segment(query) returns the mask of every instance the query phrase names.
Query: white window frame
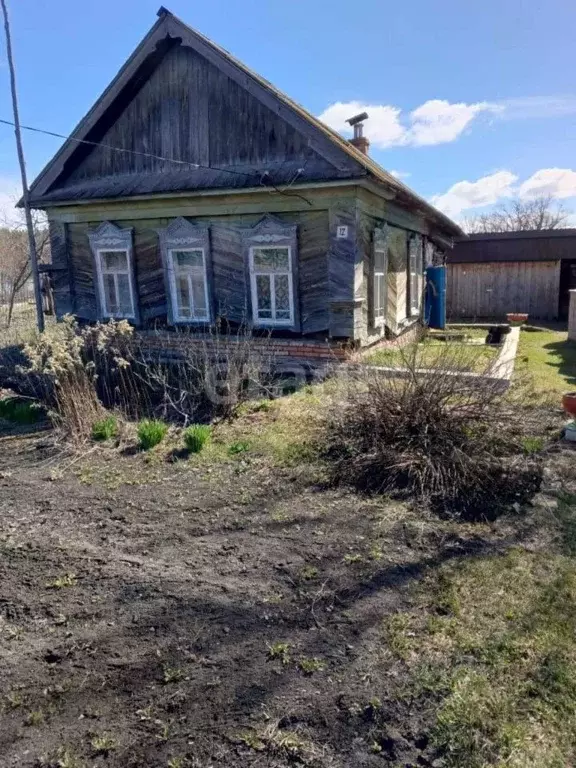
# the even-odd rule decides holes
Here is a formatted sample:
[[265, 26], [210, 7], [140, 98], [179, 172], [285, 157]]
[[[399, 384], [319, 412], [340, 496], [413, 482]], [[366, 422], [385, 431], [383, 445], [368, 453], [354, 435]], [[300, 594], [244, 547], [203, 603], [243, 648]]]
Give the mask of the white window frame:
[[[210, 322], [211, 318], [208, 284], [208, 278], [206, 260], [206, 249], [201, 246], [197, 246], [187, 245], [182, 247], [174, 246], [167, 249], [169, 265], [170, 288], [174, 317], [175, 321], [180, 323], [191, 322]], [[206, 314], [202, 317], [197, 317], [194, 312], [193, 293], [192, 289], [191, 274], [194, 272], [202, 275], [203, 279]], [[192, 314], [188, 317], [179, 314], [178, 290], [176, 281], [177, 275], [186, 274], [188, 278]], [[202, 268], [189, 268], [181, 272], [177, 271], [173, 253], [196, 252], [200, 251], [202, 255]]]
[[422, 307], [423, 279], [424, 266], [423, 249], [422, 239], [418, 236], [411, 236], [408, 245], [408, 254], [407, 275], [409, 290], [409, 316], [413, 317], [420, 314]]
[[[292, 247], [288, 245], [265, 244], [251, 246], [249, 250], [249, 261], [252, 307], [253, 323], [260, 326], [290, 327], [294, 325], [294, 289], [292, 263]], [[254, 265], [254, 252], [258, 250], [281, 250], [287, 250], [288, 264], [287, 269], [266, 270], [256, 269]], [[288, 279], [289, 307], [290, 318], [276, 319], [275, 275], [286, 275]], [[271, 318], [258, 317], [257, 275], [271, 276]]]
[[383, 266], [382, 270], [376, 268], [376, 264], [374, 264], [373, 279], [373, 294], [374, 316], [374, 324], [379, 325], [384, 324], [386, 318], [387, 300], [387, 265], [388, 259], [387, 248], [383, 248], [379, 247], [374, 249], [374, 259], [377, 253], [383, 253]]
[[[389, 256], [388, 225], [385, 223], [374, 228], [372, 244], [371, 265], [371, 299], [372, 305], [371, 314], [373, 327], [380, 330], [386, 326], [388, 306], [388, 272]], [[380, 260], [377, 256], [382, 255]]]
[[[98, 274], [98, 283], [100, 295], [100, 302], [104, 318], [118, 319], [136, 319], [135, 306], [132, 276], [132, 263], [131, 248], [127, 247], [105, 247], [104, 246], [96, 248], [96, 262]], [[119, 274], [125, 274], [127, 278], [129, 289], [131, 309], [131, 313], [124, 313], [120, 312], [116, 313], [110, 312], [107, 306], [107, 300], [104, 282], [104, 274], [110, 274], [115, 276]], [[120, 271], [114, 271], [104, 270], [102, 253], [111, 253], [112, 252], [126, 254], [127, 269]], [[117, 298], [119, 298], [118, 283], [116, 277], [114, 281]]]

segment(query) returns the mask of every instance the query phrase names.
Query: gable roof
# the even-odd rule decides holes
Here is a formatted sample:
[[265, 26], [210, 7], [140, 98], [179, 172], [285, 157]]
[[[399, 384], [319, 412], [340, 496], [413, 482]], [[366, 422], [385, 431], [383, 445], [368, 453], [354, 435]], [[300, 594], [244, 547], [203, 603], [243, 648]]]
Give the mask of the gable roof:
[[[58, 182], [70, 167], [74, 160], [91, 142], [99, 123], [106, 114], [112, 111], [121, 94], [137, 77], [143, 66], [154, 67], [163, 41], [181, 39], [183, 44], [192, 48], [224, 71], [226, 75], [244, 87], [250, 86], [259, 99], [308, 137], [310, 145], [322, 158], [336, 167], [340, 178], [368, 177], [385, 188], [394, 192], [399, 202], [420, 211], [441, 229], [453, 236], [461, 235], [462, 231], [455, 223], [378, 164], [262, 77], [251, 70], [225, 50], [197, 31], [188, 26], [162, 6], [158, 12], [158, 19], [103, 93], [30, 187], [30, 203], [39, 207], [50, 202], [75, 199], [72, 188], [57, 191]], [[206, 167], [213, 183], [215, 173], [223, 177], [221, 187], [240, 186], [240, 182], [232, 183], [226, 170]], [[124, 186], [118, 195], [130, 194]], [[196, 174], [202, 188], [200, 169]]]

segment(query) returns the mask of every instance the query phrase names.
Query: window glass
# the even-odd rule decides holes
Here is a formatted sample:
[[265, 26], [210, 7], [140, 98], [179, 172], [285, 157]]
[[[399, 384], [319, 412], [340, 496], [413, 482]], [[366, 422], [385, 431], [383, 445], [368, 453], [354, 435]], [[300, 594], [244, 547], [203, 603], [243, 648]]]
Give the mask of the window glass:
[[169, 250], [169, 257], [173, 266], [172, 283], [171, 289], [173, 294], [175, 321], [202, 320], [209, 320], [209, 314], [207, 300], [207, 281], [203, 249], [188, 249], [186, 250]]
[[175, 262], [175, 266], [180, 270], [183, 270], [187, 268], [198, 268], [203, 269], [204, 265], [203, 260], [203, 254], [202, 250], [190, 250], [186, 251], [173, 251], [173, 257]]
[[256, 278], [256, 294], [257, 301], [258, 317], [263, 318], [272, 318], [272, 302], [271, 281], [271, 277], [267, 275], [257, 275]]
[[103, 270], [108, 272], [115, 271], [128, 271], [128, 256], [126, 251], [100, 251], [103, 265]]
[[253, 252], [254, 268], [259, 269], [275, 271], [280, 270], [289, 270], [289, 249], [285, 247], [283, 248], [254, 248]]
[[127, 250], [111, 251], [97, 251], [101, 274], [101, 299], [104, 315], [110, 317], [134, 317], [134, 311], [129, 269], [129, 255]]

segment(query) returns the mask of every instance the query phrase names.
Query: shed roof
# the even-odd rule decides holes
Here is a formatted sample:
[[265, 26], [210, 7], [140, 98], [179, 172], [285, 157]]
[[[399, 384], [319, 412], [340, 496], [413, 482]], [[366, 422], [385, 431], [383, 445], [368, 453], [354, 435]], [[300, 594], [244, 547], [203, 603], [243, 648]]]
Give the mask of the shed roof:
[[556, 229], [552, 230], [530, 230], [513, 232], [472, 234], [464, 238], [456, 238], [454, 248], [447, 257], [449, 263], [523, 262], [528, 261], [557, 261], [563, 259], [576, 259], [576, 229]]
[[[157, 13], [159, 18], [105, 91], [51, 160], [34, 181], [30, 189], [31, 202], [38, 207], [54, 202], [72, 201], [81, 197], [96, 197], [93, 191], [76, 189], [72, 186], [58, 189], [57, 183], [65, 168], [69, 168], [74, 156], [104, 113], [112, 109], [122, 90], [130, 80], [136, 76], [141, 65], [156, 48], [158, 41], [168, 36], [182, 38], [184, 43], [220, 56], [239, 78], [248, 78], [273, 96], [299, 118], [311, 126], [333, 146], [340, 150], [349, 161], [348, 178], [359, 178], [367, 176], [383, 187], [383, 191], [393, 191], [399, 202], [419, 211], [434, 222], [440, 229], [452, 236], [462, 235], [462, 230], [449, 217], [439, 211], [368, 156], [361, 152], [349, 142], [279, 90], [268, 81], [250, 69], [228, 52], [197, 31], [188, 26], [162, 6]], [[221, 169], [198, 169], [198, 180], [211, 173], [217, 174]], [[238, 186], [240, 182], [230, 183], [230, 177], [222, 179], [222, 187]], [[127, 193], [118, 186], [118, 196], [123, 196]], [[137, 190], [130, 190], [129, 194], [138, 194]], [[250, 183], [247, 174], [246, 187]], [[206, 186], [201, 182], [197, 188]]]

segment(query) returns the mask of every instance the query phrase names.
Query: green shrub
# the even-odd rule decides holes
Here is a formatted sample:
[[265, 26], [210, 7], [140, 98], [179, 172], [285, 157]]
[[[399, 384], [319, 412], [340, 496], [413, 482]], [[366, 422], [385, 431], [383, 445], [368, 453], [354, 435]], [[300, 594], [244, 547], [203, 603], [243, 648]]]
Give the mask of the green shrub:
[[544, 438], [537, 436], [532, 437], [528, 436], [523, 438], [521, 442], [524, 452], [528, 454], [534, 454], [538, 453], [543, 450], [544, 446]]
[[0, 400], [0, 418], [2, 418], [22, 425], [27, 424], [33, 424], [39, 421], [40, 415], [40, 408], [35, 402], [25, 402], [13, 397]]
[[118, 432], [118, 422], [116, 416], [112, 415], [108, 415], [108, 416], [95, 422], [92, 427], [92, 438], [97, 441], [103, 441], [111, 439], [117, 436]]
[[138, 426], [138, 438], [141, 449], [148, 450], [159, 444], [163, 440], [167, 433], [168, 427], [165, 423], [159, 420], [150, 420], [146, 419], [141, 421]]
[[250, 443], [247, 441], [235, 441], [228, 446], [228, 453], [230, 456], [248, 452], [250, 448]]
[[193, 424], [184, 431], [184, 440], [186, 447], [190, 452], [195, 453], [200, 452], [209, 438], [211, 433], [211, 429], [210, 426], [201, 424]]

